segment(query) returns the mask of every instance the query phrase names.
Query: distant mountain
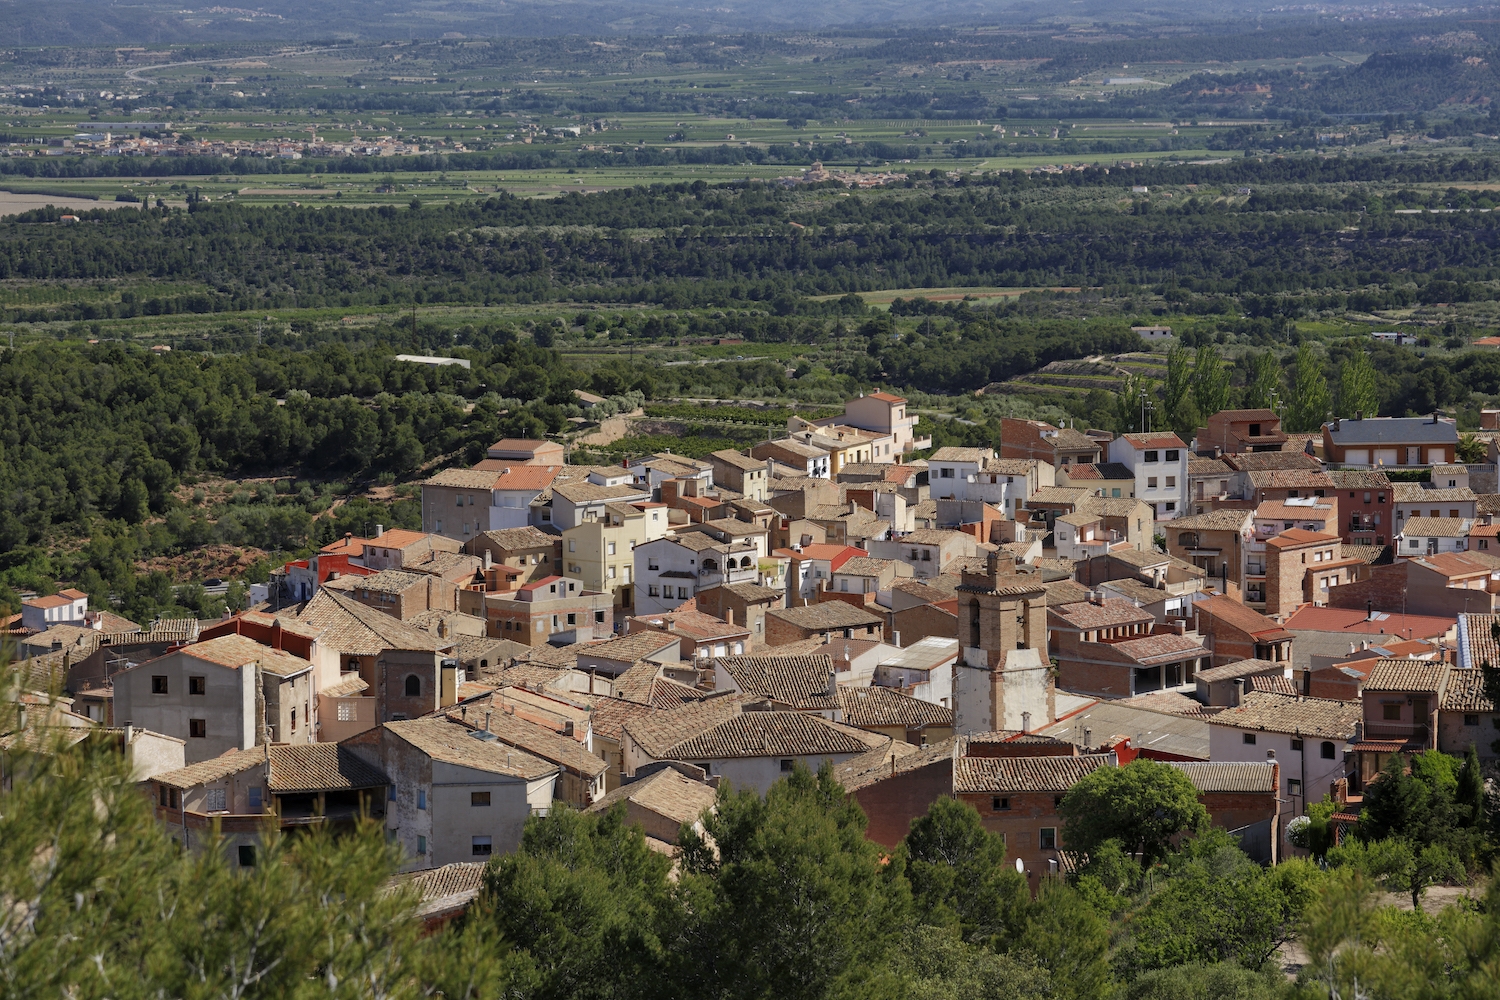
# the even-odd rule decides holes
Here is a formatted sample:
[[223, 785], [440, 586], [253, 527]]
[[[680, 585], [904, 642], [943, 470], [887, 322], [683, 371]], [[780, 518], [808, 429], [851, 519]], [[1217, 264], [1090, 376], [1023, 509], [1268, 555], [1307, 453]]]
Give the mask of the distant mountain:
[[1077, 22], [1095, 19], [1144, 24], [1250, 15], [1270, 4], [1264, 0], [1235, 4], [1220, 0], [1166, 0], [1146, 6], [1126, 0], [1072, 0], [1065, 4], [1035, 0], [934, 0], [916, 5], [905, 0], [507, 0], [331, 0], [310, 3], [291, 0], [198, 0], [194, 7], [155, 0], [129, 4], [97, 0], [0, 0], [0, 45], [113, 45], [232, 41], [518, 35], [710, 33], [740, 31], [776, 31], [871, 25]]

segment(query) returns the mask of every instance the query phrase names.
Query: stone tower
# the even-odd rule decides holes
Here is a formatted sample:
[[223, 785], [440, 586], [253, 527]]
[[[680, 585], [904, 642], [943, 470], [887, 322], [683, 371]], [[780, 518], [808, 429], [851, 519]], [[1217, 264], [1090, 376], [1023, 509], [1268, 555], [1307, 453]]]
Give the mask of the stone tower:
[[961, 734], [1002, 730], [1036, 730], [1056, 720], [1055, 682], [1046, 646], [1046, 594], [1039, 573], [1018, 572], [1009, 558], [991, 552], [984, 573], [965, 572], [957, 592], [959, 641], [962, 652], [954, 668], [955, 731]]

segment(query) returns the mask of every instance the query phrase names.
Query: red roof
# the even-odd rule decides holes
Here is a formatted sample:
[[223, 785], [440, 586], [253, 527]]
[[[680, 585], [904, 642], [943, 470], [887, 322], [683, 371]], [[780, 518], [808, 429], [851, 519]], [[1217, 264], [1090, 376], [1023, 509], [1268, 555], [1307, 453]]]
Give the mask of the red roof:
[[52, 595], [27, 600], [22, 603], [33, 608], [48, 608], [59, 607], [70, 604], [70, 600], [59, 595]]
[[534, 591], [563, 579], [560, 575], [552, 575], [532, 582], [519, 588], [519, 592], [525, 592]]
[[869, 393], [869, 398], [877, 399], [889, 403], [904, 403], [908, 401], [905, 398], [888, 393], [882, 392]]
[[368, 539], [357, 537], [349, 537], [337, 540], [324, 546], [320, 549], [320, 553], [346, 555], [352, 558], [362, 558], [364, 546], [371, 544]]
[[1340, 541], [1339, 536], [1295, 528], [1284, 530], [1277, 535], [1267, 540], [1266, 544], [1280, 548], [1306, 544], [1332, 543]]
[[1186, 446], [1175, 433], [1151, 433], [1147, 434], [1125, 434], [1121, 436], [1136, 448], [1185, 448]]
[[561, 471], [561, 467], [537, 465], [533, 466], [510, 464], [498, 469], [499, 475], [493, 487], [496, 490], [543, 490], [552, 484]]
[[829, 561], [831, 570], [836, 570], [843, 566], [849, 559], [869, 555], [866, 551], [855, 547], [826, 543], [816, 543], [803, 546], [801, 553], [790, 549], [777, 549], [773, 554], [790, 558], [794, 560], [820, 560]]
[[1434, 638], [1441, 637], [1456, 626], [1456, 618], [1410, 615], [1377, 611], [1368, 616], [1364, 610], [1323, 607], [1304, 607], [1292, 615], [1284, 624], [1287, 629], [1297, 631], [1341, 632], [1351, 634], [1386, 634], [1399, 637]]

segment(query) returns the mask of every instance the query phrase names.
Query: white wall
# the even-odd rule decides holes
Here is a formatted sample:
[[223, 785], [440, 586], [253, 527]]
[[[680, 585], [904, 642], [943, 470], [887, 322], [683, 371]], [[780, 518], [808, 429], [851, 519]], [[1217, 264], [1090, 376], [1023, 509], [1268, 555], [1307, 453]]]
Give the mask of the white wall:
[[[1209, 728], [1211, 761], [1267, 762], [1267, 751], [1274, 751], [1276, 761], [1280, 764], [1281, 784], [1278, 794], [1285, 800], [1282, 812], [1282, 844], [1285, 845], [1285, 826], [1292, 818], [1304, 814], [1307, 802], [1319, 802], [1330, 791], [1332, 784], [1347, 774], [1343, 740], [1334, 740], [1334, 758], [1330, 760], [1320, 757], [1322, 738], [1304, 737], [1304, 751], [1292, 750], [1294, 736], [1287, 734], [1253, 731], [1256, 741], [1253, 745], [1244, 743], [1244, 734], [1252, 731], [1211, 724]], [[1290, 792], [1289, 781], [1303, 781], [1302, 794], [1293, 796]]]

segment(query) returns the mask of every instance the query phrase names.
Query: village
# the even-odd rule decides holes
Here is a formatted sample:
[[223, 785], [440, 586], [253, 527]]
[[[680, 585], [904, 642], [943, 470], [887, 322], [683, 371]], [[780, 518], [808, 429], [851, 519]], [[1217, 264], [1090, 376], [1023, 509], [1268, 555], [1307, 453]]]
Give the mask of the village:
[[1262, 865], [1302, 854], [1288, 828], [1314, 804], [1331, 800], [1338, 837], [1357, 829], [1364, 792], [1395, 756], [1476, 748], [1488, 765], [1500, 715], [1485, 694], [1483, 667], [1494, 660], [1500, 595], [1500, 497], [1494, 463], [1455, 465], [1456, 425], [1441, 416], [1331, 420], [1315, 434], [1286, 434], [1273, 410], [1220, 411], [1187, 442], [1170, 432], [1114, 435], [1007, 418], [998, 448], [928, 448], [903, 397], [872, 391], [825, 419], [790, 418], [784, 437], [695, 460], [667, 452], [618, 466], [573, 466], [558, 442], [502, 439], [475, 466], [439, 472], [421, 484], [422, 528], [347, 536], [277, 570], [246, 610], [215, 620], [130, 621], [91, 608], [78, 590], [28, 600], [11, 628], [26, 682], [11, 748], [46, 730], [114, 739], [171, 837], [192, 851], [223, 837], [240, 865], [253, 867], [268, 818], [283, 830], [375, 816], [403, 849], [407, 872], [451, 870], [473, 897], [484, 861], [517, 848], [527, 819], [561, 804], [594, 812], [620, 804], [664, 854], [714, 805], [720, 783], [763, 792], [796, 768], [830, 766], [868, 817], [868, 838], [893, 848], [939, 798], [971, 803], [1035, 889], [1069, 865], [1060, 799], [1084, 775], [1142, 758], [1170, 763], [1190, 779], [1212, 821]]

